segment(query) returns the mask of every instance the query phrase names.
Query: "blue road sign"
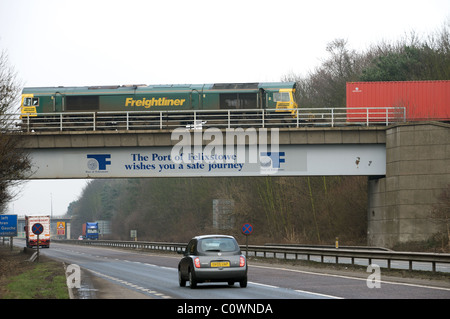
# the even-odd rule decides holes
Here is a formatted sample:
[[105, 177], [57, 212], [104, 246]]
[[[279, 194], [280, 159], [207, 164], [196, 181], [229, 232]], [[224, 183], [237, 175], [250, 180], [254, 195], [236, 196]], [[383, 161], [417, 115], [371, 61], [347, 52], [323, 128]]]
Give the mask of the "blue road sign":
[[17, 236], [17, 215], [0, 215], [0, 237], [12, 237]]
[[250, 235], [253, 231], [253, 226], [251, 224], [247, 223], [245, 223], [244, 225], [243, 223], [242, 229], [242, 233], [245, 235]]
[[35, 223], [32, 227], [32, 232], [37, 235], [38, 235], [42, 234], [44, 229], [43, 225], [39, 223]]

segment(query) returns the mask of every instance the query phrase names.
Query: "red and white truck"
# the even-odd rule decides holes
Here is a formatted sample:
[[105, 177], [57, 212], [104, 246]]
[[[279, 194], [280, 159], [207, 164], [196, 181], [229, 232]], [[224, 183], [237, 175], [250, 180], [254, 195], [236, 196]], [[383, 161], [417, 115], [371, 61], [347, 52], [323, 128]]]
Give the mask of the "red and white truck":
[[38, 245], [38, 235], [34, 234], [32, 230], [33, 225], [37, 223], [41, 224], [43, 227], [43, 232], [39, 236], [39, 246], [43, 248], [49, 248], [50, 244], [50, 216], [25, 216], [25, 226], [24, 228], [26, 236], [26, 246], [30, 248]]

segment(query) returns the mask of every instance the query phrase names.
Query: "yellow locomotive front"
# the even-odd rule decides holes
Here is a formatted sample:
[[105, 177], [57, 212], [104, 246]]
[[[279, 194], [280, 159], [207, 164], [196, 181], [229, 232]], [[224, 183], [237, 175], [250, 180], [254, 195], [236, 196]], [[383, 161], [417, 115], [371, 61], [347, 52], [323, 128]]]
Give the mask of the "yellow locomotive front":
[[279, 92], [273, 94], [273, 100], [276, 104], [276, 112], [291, 112], [291, 113], [294, 117], [297, 115], [297, 111], [298, 105], [295, 100], [295, 88], [282, 88], [284, 89], [279, 89]]
[[23, 95], [22, 93], [21, 108], [21, 112], [22, 118], [24, 115], [29, 116], [37, 116], [37, 108], [39, 105], [39, 99], [38, 97], [34, 97], [34, 94], [32, 94], [24, 93]]

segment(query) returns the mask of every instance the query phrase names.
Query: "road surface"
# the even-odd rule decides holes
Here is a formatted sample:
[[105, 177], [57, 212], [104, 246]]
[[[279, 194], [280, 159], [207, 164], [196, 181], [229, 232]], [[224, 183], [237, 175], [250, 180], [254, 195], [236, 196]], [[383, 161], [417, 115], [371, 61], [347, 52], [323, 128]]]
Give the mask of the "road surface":
[[[383, 275], [383, 268], [378, 281], [373, 280], [377, 272], [338, 271], [321, 267], [317, 269], [309, 267], [274, 264], [250, 261], [248, 274], [249, 282], [247, 288], [240, 288], [238, 284], [230, 287], [224, 283], [212, 283], [200, 284], [197, 289], [190, 289], [188, 283], [186, 287], [178, 287], [177, 266], [181, 255], [153, 253], [99, 247], [62, 244], [53, 242], [50, 249], [40, 249], [41, 253], [49, 257], [61, 260], [68, 264], [75, 264], [80, 266], [84, 273], [94, 280], [83, 289], [91, 291], [94, 298], [104, 296], [113, 298], [113, 290], [122, 291], [122, 296], [117, 297], [164, 299], [255, 299], [259, 300], [268, 299], [408, 299], [416, 298], [425, 299], [450, 299], [450, 279], [442, 280], [395, 278]], [[103, 285], [103, 291], [94, 285], [101, 286], [102, 282], [110, 285]]]

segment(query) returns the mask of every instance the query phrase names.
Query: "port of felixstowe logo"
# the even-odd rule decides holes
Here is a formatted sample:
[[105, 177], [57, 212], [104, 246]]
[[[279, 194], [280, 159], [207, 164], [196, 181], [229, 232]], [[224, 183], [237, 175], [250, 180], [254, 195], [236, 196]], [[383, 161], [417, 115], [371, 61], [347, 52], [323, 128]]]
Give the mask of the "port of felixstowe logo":
[[88, 171], [87, 169], [86, 173], [108, 173], [107, 166], [111, 165], [111, 161], [107, 159], [111, 159], [111, 154], [87, 154], [87, 165]]
[[281, 170], [281, 163], [285, 163], [285, 152], [260, 152], [260, 173], [263, 174], [273, 174]]

